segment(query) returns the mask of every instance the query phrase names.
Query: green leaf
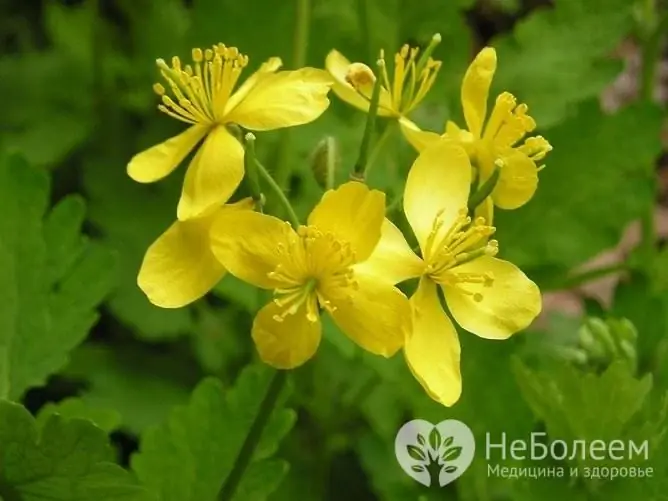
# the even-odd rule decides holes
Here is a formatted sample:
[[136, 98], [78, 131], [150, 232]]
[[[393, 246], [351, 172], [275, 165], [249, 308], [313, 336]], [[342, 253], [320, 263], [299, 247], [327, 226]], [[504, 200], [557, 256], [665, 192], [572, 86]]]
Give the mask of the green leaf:
[[38, 426], [42, 427], [52, 415], [56, 414], [61, 416], [66, 419], [84, 419], [92, 422], [106, 432], [110, 432], [118, 428], [121, 422], [121, 416], [119, 412], [114, 409], [92, 407], [79, 398], [69, 397], [57, 403], [48, 403], [40, 409], [37, 419]]
[[72, 360], [64, 372], [67, 377], [85, 381], [87, 389], [78, 396], [86, 406], [97, 410], [114, 409], [121, 414], [123, 427], [138, 434], [145, 429], [164, 420], [173, 407], [187, 402], [190, 388], [186, 381], [193, 368], [174, 357], [160, 355], [151, 350], [130, 349], [123, 347], [110, 348], [89, 344], [84, 344], [72, 353]]
[[438, 429], [439, 428], [434, 428], [430, 433], [429, 437], [429, 441], [431, 448], [438, 451], [441, 446], [442, 437]]
[[458, 446], [456, 447], [452, 447], [445, 450], [441, 458], [445, 461], [451, 461], [456, 459], [460, 456], [462, 451], [462, 447]]
[[660, 344], [665, 340], [668, 329], [668, 292], [657, 290], [653, 287], [651, 281], [642, 274], [632, 274], [629, 279], [619, 283], [614, 293], [612, 309], [615, 315], [622, 316], [632, 321], [640, 334], [638, 338], [638, 346], [640, 366], [652, 366]]
[[138, 485], [130, 473], [110, 462], [113, 452], [105, 432], [91, 423], [80, 419], [65, 419], [57, 415], [49, 416], [40, 429], [27, 410], [18, 404], [0, 400], [0, 497], [7, 500], [36, 501], [149, 501], [153, 500], [144, 488]]
[[4, 214], [0, 222], [0, 352], [0, 394], [16, 400], [29, 388], [43, 384], [46, 378], [66, 365], [68, 352], [81, 342], [96, 322], [98, 315], [95, 310], [112, 287], [116, 261], [109, 252], [97, 244], [86, 241], [80, 234], [84, 210], [83, 201], [77, 197], [65, 198], [44, 220], [49, 198], [49, 178], [44, 172], [36, 170], [17, 157], [0, 158], [0, 213]]
[[[265, 366], [253, 366], [244, 370], [232, 388], [225, 390], [217, 379], [209, 378], [201, 382], [195, 390], [188, 406], [175, 409], [165, 423], [147, 430], [141, 435], [140, 452], [132, 457], [132, 467], [140, 479], [163, 501], [214, 501], [224, 481], [234, 465], [240, 449], [268, 386], [273, 371]], [[295, 413], [288, 409], [281, 408], [274, 410], [254, 456], [254, 460], [244, 474], [235, 501], [265, 499], [278, 484], [286, 471], [287, 463], [266, 459], [274, 454], [280, 441], [291, 429], [295, 421]]]
[[540, 172], [540, 184], [536, 196], [523, 207], [514, 211], [496, 211], [495, 216], [499, 230], [501, 256], [523, 267], [543, 267], [552, 265], [562, 270], [580, 264], [600, 252], [616, 245], [628, 223], [639, 216], [653, 201], [654, 160], [661, 150], [660, 140], [655, 132], [660, 126], [662, 118], [658, 108], [648, 104], [635, 105], [609, 117], [602, 114], [597, 103], [591, 102], [580, 107], [578, 115], [561, 125], [543, 133], [555, 147], [546, 160], [547, 167]]
[[[548, 370], [536, 370], [528, 368], [517, 358], [514, 365], [517, 379], [524, 396], [537, 417], [545, 423], [550, 439], [560, 439], [571, 445], [576, 440], [594, 441], [599, 440], [609, 443], [613, 440], [628, 440], [640, 445], [643, 441], [648, 440], [650, 457], [660, 440], [666, 412], [665, 404], [660, 408], [654, 406], [650, 394], [653, 378], [649, 375], [636, 380], [625, 361], [614, 362], [603, 374], [587, 373], [567, 365], [554, 365]], [[613, 458], [605, 458], [594, 464], [609, 466], [621, 465]], [[590, 465], [590, 457], [575, 456], [568, 459], [575, 459], [581, 464]], [[635, 458], [629, 457], [629, 461], [633, 462]]]
[[411, 458], [422, 461], [426, 460], [426, 456], [422, 449], [420, 447], [413, 445], [407, 445], [407, 451]]
[[510, 91], [516, 94], [522, 102], [526, 102], [541, 128], [555, 125], [574, 113], [576, 104], [584, 100], [598, 95], [621, 70], [621, 64], [609, 61], [609, 55], [630, 31], [633, 24], [631, 15], [634, 3], [627, 0], [556, 0], [554, 8], [537, 9], [526, 18], [518, 22], [512, 34], [503, 35], [492, 43], [498, 49], [499, 67], [493, 86], [499, 91]]
[[567, 365], [556, 366], [548, 372], [539, 372], [529, 369], [516, 358], [514, 366], [518, 382], [527, 401], [536, 415], [546, 423], [549, 433], [554, 437], [561, 437], [615, 439], [620, 437], [624, 428], [643, 405], [652, 387], [651, 376], [639, 380], [634, 378], [627, 365], [622, 362], [613, 363], [602, 375], [586, 373]]

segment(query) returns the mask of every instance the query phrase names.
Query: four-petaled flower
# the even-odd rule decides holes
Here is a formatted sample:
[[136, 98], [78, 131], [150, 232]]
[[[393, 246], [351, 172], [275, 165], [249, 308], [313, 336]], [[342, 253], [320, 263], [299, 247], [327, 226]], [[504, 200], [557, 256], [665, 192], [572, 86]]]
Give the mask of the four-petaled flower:
[[206, 138], [194, 157], [187, 171], [177, 211], [178, 220], [185, 220], [201, 216], [211, 208], [226, 202], [237, 188], [244, 175], [244, 147], [227, 129], [226, 125], [235, 124], [250, 130], [263, 131], [305, 124], [316, 119], [327, 109], [329, 102], [327, 95], [333, 82], [327, 71], [311, 68], [277, 72], [282, 63], [279, 58], [270, 58], [235, 91], [236, 84], [249, 59], [236, 48], [218, 44], [207, 50], [192, 49], [193, 65], [182, 66], [178, 56], [172, 59], [171, 66], [161, 59], [156, 62], [169, 89], [160, 84], [155, 84], [154, 89], [163, 101], [158, 108], [168, 115], [191, 125], [185, 131], [134, 156], [127, 167], [129, 175], [136, 181], [147, 183], [159, 180], [171, 173], [197, 145], [202, 139]]
[[537, 189], [539, 163], [553, 147], [542, 136], [524, 137], [536, 128], [536, 121], [527, 114], [528, 108], [526, 104], [519, 104], [512, 94], [504, 92], [498, 96], [491, 114], [487, 118], [487, 104], [491, 83], [496, 70], [497, 62], [496, 51], [488, 46], [480, 52], [469, 67], [464, 77], [461, 89], [461, 98], [464, 115], [468, 130], [460, 129], [454, 122], [448, 121], [443, 136], [431, 132], [419, 130], [415, 125], [404, 127], [404, 132], [410, 142], [419, 151], [444, 137], [457, 141], [465, 148], [478, 172], [479, 185], [491, 178], [496, 168], [500, 169], [498, 181], [491, 195], [494, 205], [503, 209], [516, 209], [530, 200]]
[[405, 296], [391, 284], [364, 273], [359, 267], [371, 254], [380, 238], [385, 210], [385, 195], [358, 182], [349, 182], [334, 190], [327, 191], [308, 218], [307, 225], [294, 229], [286, 222], [271, 216], [249, 211], [229, 211], [219, 214], [211, 227], [211, 241], [213, 253], [230, 273], [258, 287], [274, 291], [274, 299], [259, 311], [253, 323], [252, 335], [262, 360], [275, 367], [283, 369], [293, 368], [304, 363], [316, 352], [321, 336], [320, 308], [327, 311], [341, 330], [367, 351], [387, 357], [391, 356], [402, 347], [410, 326], [410, 306]]
[[[391, 79], [384, 65], [381, 71], [381, 87], [377, 112], [378, 116], [397, 119], [403, 131], [411, 132], [419, 129], [407, 116], [421, 103], [433, 85], [441, 65], [441, 61], [436, 61], [429, 57], [423, 60], [418, 58], [420, 52], [419, 48], [404, 45], [394, 58], [394, 71]], [[339, 52], [333, 49], [327, 56], [325, 66], [335, 80], [332, 90], [341, 99], [363, 111], [368, 112], [374, 84], [376, 77], [373, 71], [365, 64], [358, 62], [352, 63]], [[384, 61], [384, 55], [382, 51], [380, 58]]]
[[489, 238], [495, 230], [480, 216], [473, 220], [467, 214], [467, 204], [473, 172], [466, 151], [453, 141], [441, 140], [422, 151], [410, 170], [404, 191], [404, 212], [421, 249], [421, 258], [414, 253], [397, 227], [388, 220], [384, 221], [382, 238], [371, 256], [362, 266], [364, 272], [395, 284], [410, 278], [420, 277], [417, 290], [410, 300], [413, 313], [412, 331], [405, 343], [405, 355], [413, 373], [431, 397], [445, 405], [453, 405], [461, 394], [460, 345], [455, 327], [439, 303], [438, 290], [440, 286], [452, 317], [463, 328], [483, 338], [492, 339], [505, 339], [528, 326], [541, 311], [541, 297], [538, 287], [513, 264], [496, 258], [499, 243]]
[[[453, 405], [461, 395], [460, 347], [456, 329], [439, 301], [439, 286], [452, 317], [462, 328], [486, 339], [505, 339], [528, 326], [542, 309], [539, 288], [513, 264], [496, 258], [499, 243], [492, 239], [492, 203], [509, 210], [527, 203], [537, 188], [537, 164], [552, 148], [542, 136], [524, 138], [537, 125], [510, 93], [501, 94], [487, 119], [487, 101], [497, 59], [493, 48], [483, 49], [467, 70], [462, 86], [462, 103], [468, 131], [448, 121], [444, 135], [419, 130], [406, 116], [420, 103], [433, 84], [441, 63], [429, 58], [431, 47], [418, 59], [418, 49], [404, 46], [395, 58], [393, 80], [382, 65], [378, 115], [397, 119], [408, 140], [421, 152], [408, 174], [404, 196], [404, 211], [418, 241], [421, 257], [415, 254], [398, 228], [385, 217], [385, 195], [353, 180], [325, 193], [304, 224], [296, 229], [278, 218], [253, 211], [251, 198], [225, 206], [244, 176], [244, 148], [227, 127], [235, 124], [250, 130], [268, 130], [308, 123], [318, 117], [330, 105], [327, 96], [330, 86], [344, 100], [367, 112], [377, 77], [366, 64], [351, 63], [335, 50], [327, 56], [327, 72], [311, 68], [279, 72], [280, 58], [269, 59], [234, 92], [237, 81], [248, 60], [235, 48], [219, 44], [208, 50], [192, 50], [193, 65], [182, 67], [179, 58], [173, 58], [171, 66], [159, 59], [157, 64], [173, 96], [159, 83], [153, 88], [162, 98], [161, 111], [191, 125], [186, 131], [135, 156], [128, 165], [129, 176], [140, 182], [154, 182], [169, 174], [204, 139], [187, 172], [177, 210], [177, 221], [148, 248], [137, 281], [152, 303], [169, 309], [184, 306], [206, 294], [228, 272], [257, 287], [273, 290], [274, 297], [255, 317], [251, 333], [263, 362], [284, 370], [300, 366], [315, 354], [321, 338], [321, 309], [328, 312], [340, 329], [366, 350], [389, 358], [403, 346], [409, 368], [431, 397], [445, 405]], [[499, 174], [490, 196], [469, 216], [469, 192]], [[394, 285], [410, 278], [420, 278], [410, 302]]]

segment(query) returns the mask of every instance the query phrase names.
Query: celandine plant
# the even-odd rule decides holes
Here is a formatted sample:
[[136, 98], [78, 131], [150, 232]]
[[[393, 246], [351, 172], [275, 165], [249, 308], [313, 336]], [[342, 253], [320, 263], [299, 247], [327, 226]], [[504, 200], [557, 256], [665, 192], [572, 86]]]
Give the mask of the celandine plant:
[[[536, 191], [538, 164], [551, 148], [543, 137], [523, 138], [537, 125], [508, 92], [499, 96], [489, 118], [486, 111], [489, 88], [496, 65], [494, 49], [486, 48], [474, 59], [462, 83], [462, 102], [468, 130], [449, 122], [443, 135], [421, 130], [408, 116], [431, 89], [441, 64], [429, 56], [441, 38], [436, 35], [424, 53], [405, 45], [395, 57], [391, 78], [382, 51], [374, 72], [367, 64], [350, 62], [336, 50], [326, 58], [327, 71], [311, 68], [279, 72], [280, 60], [273, 57], [237, 87], [237, 82], [249, 59], [235, 48], [220, 44], [206, 50], [193, 49], [192, 64], [157, 62], [166, 85], [156, 84], [161, 111], [190, 125], [184, 132], [135, 156], [128, 165], [128, 174], [138, 182], [154, 182], [170, 174], [192, 150], [198, 148], [186, 174], [174, 224], [147, 249], [137, 282], [152, 303], [165, 308], [183, 307], [203, 296], [228, 272], [251, 285], [272, 291], [274, 297], [256, 313], [250, 333], [262, 361], [278, 369], [246, 443], [250, 454], [285, 381], [285, 371], [306, 363], [316, 352], [322, 335], [321, 314], [327, 313], [342, 332], [368, 352], [388, 358], [403, 349], [409, 368], [432, 399], [452, 407], [462, 394], [459, 336], [452, 320], [471, 333], [487, 339], [505, 339], [527, 327], [542, 309], [539, 288], [511, 263], [496, 257], [501, 245], [493, 237], [492, 206], [511, 210], [526, 203]], [[300, 125], [315, 120], [328, 108], [328, 90], [367, 113], [367, 125], [357, 163], [351, 171], [352, 180], [327, 190], [305, 221], [298, 220], [289, 198], [255, 156], [253, 132]], [[377, 116], [398, 121], [406, 139], [420, 151], [405, 181], [403, 209], [419, 245], [417, 255], [395, 224], [386, 218], [385, 194], [365, 184], [372, 130]], [[281, 204], [288, 222], [263, 211], [268, 197]], [[395, 285], [413, 277], [420, 280], [409, 300]], [[229, 203], [246, 175], [252, 197]], [[443, 295], [448, 312], [440, 305], [439, 290]]]

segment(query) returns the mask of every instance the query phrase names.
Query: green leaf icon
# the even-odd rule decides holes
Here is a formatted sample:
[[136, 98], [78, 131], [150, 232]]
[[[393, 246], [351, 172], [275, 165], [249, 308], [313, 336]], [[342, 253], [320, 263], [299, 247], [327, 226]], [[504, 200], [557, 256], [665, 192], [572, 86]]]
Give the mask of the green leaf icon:
[[443, 447], [446, 448], [450, 447], [453, 443], [454, 441], [454, 437], [452, 436], [448, 436], [450, 437], [446, 437], [443, 443]]
[[426, 442], [424, 435], [418, 433], [417, 438], [418, 444], [423, 447], [425, 446]]
[[457, 469], [457, 467], [452, 465], [444, 468], [444, 471], [447, 473], [454, 473]]
[[423, 472], [425, 471], [425, 467], [422, 465], [415, 465], [411, 466], [411, 469], [416, 472]]
[[438, 429], [434, 428], [430, 433], [429, 438], [430, 445], [434, 450], [438, 451], [441, 445], [442, 438], [440, 433]]
[[426, 456], [421, 448], [417, 446], [413, 445], [408, 445], [407, 447], [408, 453], [410, 457], [416, 460], [424, 461], [426, 460]]
[[444, 452], [441, 458], [445, 461], [451, 461], [456, 459], [460, 456], [462, 451], [462, 447], [458, 446], [457, 447], [453, 447], [447, 448]]

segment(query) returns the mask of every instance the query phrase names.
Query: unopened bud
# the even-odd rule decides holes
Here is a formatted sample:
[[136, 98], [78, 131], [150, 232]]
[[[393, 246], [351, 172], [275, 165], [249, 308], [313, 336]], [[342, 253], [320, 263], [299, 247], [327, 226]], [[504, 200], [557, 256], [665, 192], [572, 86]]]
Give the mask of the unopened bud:
[[374, 74], [370, 67], [363, 63], [356, 62], [351, 64], [348, 69], [345, 80], [359, 92], [366, 96], [370, 96], [376, 79]]
[[339, 158], [338, 144], [335, 138], [331, 136], [325, 136], [314, 149], [311, 155], [311, 168], [315, 178], [319, 185], [324, 189], [331, 189], [334, 184]]

